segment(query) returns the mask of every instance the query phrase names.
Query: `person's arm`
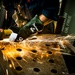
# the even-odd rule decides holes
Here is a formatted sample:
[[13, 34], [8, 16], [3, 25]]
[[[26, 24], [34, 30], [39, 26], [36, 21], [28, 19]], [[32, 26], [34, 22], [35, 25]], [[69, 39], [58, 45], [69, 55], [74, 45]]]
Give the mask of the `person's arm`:
[[44, 28], [42, 27], [46, 25], [45, 22], [46, 24], [48, 20], [49, 22], [53, 20], [57, 20], [58, 11], [59, 7], [59, 0], [42, 0], [45, 1], [41, 3], [43, 3], [42, 6], [43, 8], [40, 16], [38, 18], [38, 14], [37, 17], [35, 14], [34, 18], [33, 18], [25, 25], [21, 28], [18, 34], [18, 37], [21, 37], [25, 39], [31, 35], [37, 32], [38, 32]]

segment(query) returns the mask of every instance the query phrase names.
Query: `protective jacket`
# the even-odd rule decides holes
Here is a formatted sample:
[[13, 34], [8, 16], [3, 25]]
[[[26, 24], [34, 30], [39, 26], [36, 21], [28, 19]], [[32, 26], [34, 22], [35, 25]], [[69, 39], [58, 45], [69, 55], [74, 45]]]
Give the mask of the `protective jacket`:
[[24, 5], [24, 3], [27, 4], [28, 8], [32, 11], [33, 16], [37, 15], [36, 14], [40, 15], [41, 14], [45, 15], [46, 17], [52, 19], [53, 20], [57, 20], [58, 18], [59, 4], [59, 0], [22, 0], [21, 5]]

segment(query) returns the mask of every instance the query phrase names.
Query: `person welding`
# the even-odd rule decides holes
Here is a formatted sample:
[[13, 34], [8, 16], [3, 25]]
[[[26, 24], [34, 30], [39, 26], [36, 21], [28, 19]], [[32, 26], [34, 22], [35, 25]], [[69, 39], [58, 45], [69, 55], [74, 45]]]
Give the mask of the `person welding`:
[[[53, 23], [53, 21], [57, 21], [58, 19], [59, 5], [59, 0], [20, 0], [18, 8], [19, 14], [22, 14], [24, 18], [28, 19], [29, 21], [28, 20], [27, 24], [23, 25], [20, 29], [18, 33], [17, 39], [18, 41], [19, 37], [23, 37], [21, 38], [25, 39], [31, 35], [37, 32], [41, 32], [47, 25], [48, 27], [47, 26], [48, 30], [50, 30], [51, 33], [54, 33], [53, 26], [54, 28], [53, 24], [51, 27], [51, 23]], [[22, 9], [24, 8], [27, 7], [28, 13], [27, 17], [26, 15], [26, 11], [24, 10], [23, 12]]]

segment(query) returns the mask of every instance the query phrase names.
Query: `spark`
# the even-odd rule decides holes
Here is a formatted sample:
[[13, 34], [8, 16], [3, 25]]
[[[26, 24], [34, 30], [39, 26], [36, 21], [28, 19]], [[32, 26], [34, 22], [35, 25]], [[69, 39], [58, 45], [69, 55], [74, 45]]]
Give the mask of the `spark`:
[[6, 71], [6, 75], [9, 75], [8, 70], [7, 68]]
[[12, 64], [9, 64], [9, 67], [12, 68]]
[[50, 48], [53, 50], [59, 51], [59, 50], [63, 51], [63, 49], [57, 48]]
[[75, 39], [75, 36], [69, 35], [68, 35], [63, 38], [65, 39]]
[[10, 59], [12, 67], [15, 69], [15, 66], [13, 60]]
[[59, 40], [59, 45], [63, 48], [65, 49], [65, 47], [63, 43], [63, 41]]
[[72, 55], [70, 53], [62, 52], [57, 52], [55, 53], [66, 55]]
[[16, 52], [11, 50], [10, 51], [8, 50], [4, 51], [3, 52], [3, 56], [4, 54], [6, 58], [7, 57], [10, 61], [11, 60], [13, 66], [14, 68], [14, 64], [12, 60], [15, 60], [18, 65], [22, 67], [19, 63], [15, 58], [16, 56]]
[[26, 59], [23, 58], [23, 62], [24, 60], [27, 64], [28, 63]]

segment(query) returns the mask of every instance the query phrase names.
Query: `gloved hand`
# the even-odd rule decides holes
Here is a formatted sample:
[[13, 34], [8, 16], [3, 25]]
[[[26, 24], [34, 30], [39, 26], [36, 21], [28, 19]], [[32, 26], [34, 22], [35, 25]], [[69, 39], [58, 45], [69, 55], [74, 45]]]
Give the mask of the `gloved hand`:
[[15, 41], [19, 41], [20, 36], [21, 37], [24, 39], [25, 39], [31, 35], [42, 30], [43, 28], [43, 24], [37, 15], [35, 15], [35, 17], [27, 23], [27, 24], [22, 27], [21, 28], [19, 31], [18, 35]]
[[10, 29], [0, 29], [0, 40], [5, 39], [3, 38], [8, 38], [12, 32], [12, 30]]

